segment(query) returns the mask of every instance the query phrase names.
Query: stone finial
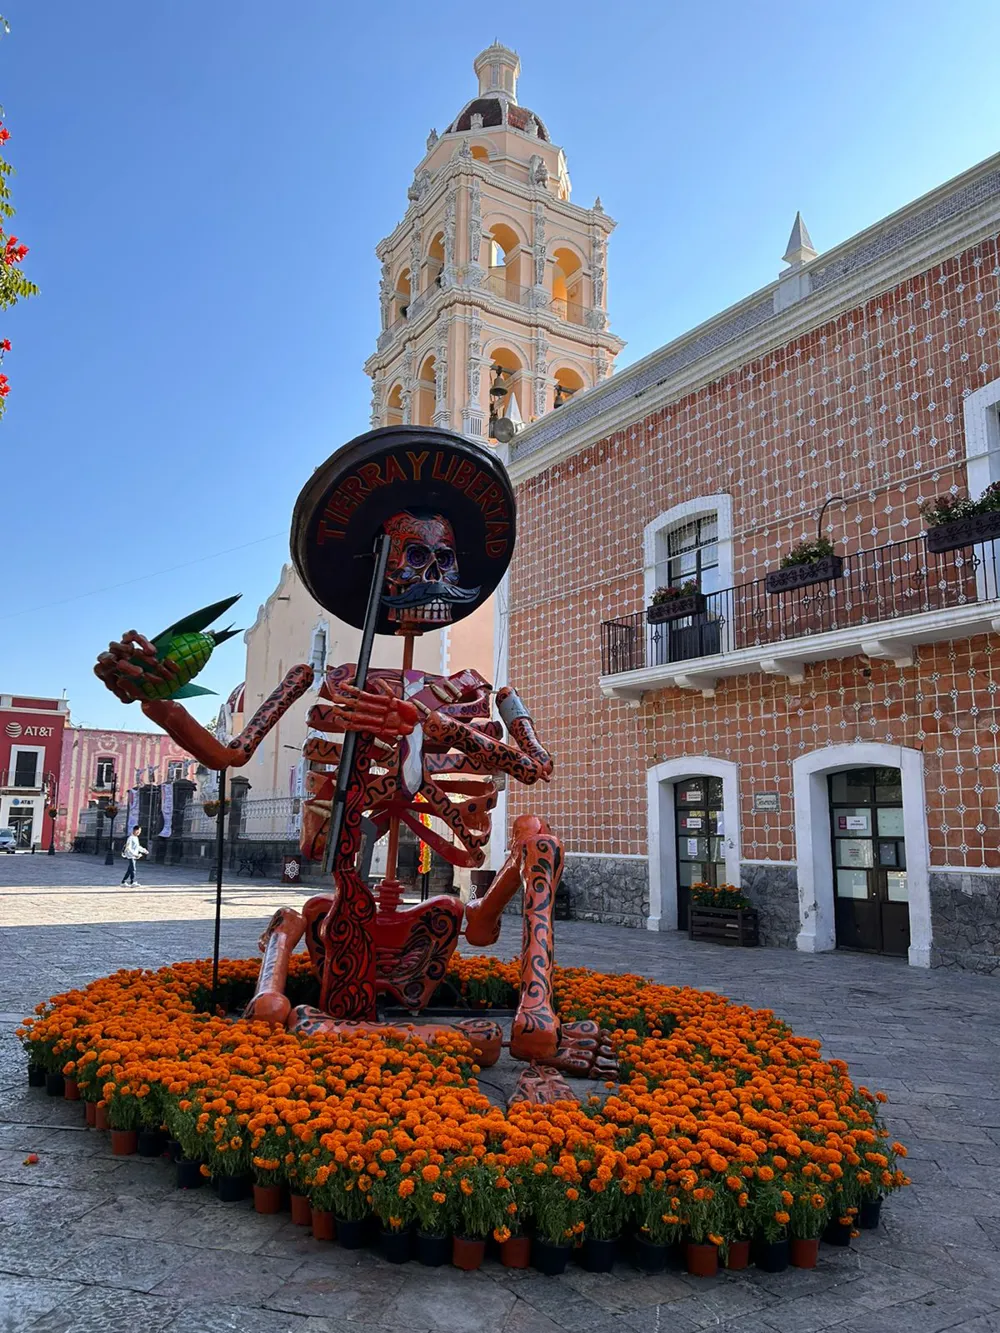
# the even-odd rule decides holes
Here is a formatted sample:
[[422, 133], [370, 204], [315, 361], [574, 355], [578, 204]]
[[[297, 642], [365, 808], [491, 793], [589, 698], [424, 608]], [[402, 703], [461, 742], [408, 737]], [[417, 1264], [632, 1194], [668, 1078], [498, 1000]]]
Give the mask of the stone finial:
[[602, 214], [604, 211], [600, 196], [598, 195], [595, 199], [592, 210], [593, 212]]
[[800, 212], [797, 211], [786, 250], [782, 258], [793, 269], [798, 268], [816, 258], [818, 253], [813, 246], [807, 229]]
[[435, 128], [432, 128], [428, 136], [427, 135], [426, 147], [429, 152], [436, 144], [439, 136]]

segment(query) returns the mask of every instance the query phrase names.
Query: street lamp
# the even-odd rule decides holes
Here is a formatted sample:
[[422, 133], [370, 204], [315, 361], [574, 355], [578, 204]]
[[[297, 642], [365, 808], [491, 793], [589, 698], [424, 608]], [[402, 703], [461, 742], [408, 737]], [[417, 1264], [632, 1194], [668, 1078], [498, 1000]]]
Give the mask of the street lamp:
[[50, 782], [48, 799], [49, 803], [47, 813], [50, 819], [50, 840], [47, 854], [51, 856], [55, 855], [54, 841], [55, 837], [55, 826], [58, 815], [58, 779], [52, 774]]
[[113, 768], [112, 775], [112, 787], [111, 802], [105, 809], [105, 813], [111, 819], [108, 841], [108, 845], [104, 865], [113, 865], [113, 848], [114, 824], [118, 809], [116, 802], [117, 778], [117, 772]]

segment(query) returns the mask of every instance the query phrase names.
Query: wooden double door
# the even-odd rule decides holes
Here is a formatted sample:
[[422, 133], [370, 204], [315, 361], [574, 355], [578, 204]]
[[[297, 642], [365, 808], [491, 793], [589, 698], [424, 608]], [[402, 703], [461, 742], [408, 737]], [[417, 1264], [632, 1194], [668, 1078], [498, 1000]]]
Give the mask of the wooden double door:
[[900, 770], [893, 768], [858, 768], [832, 774], [828, 778], [833, 861], [836, 937], [839, 948], [906, 956], [909, 945], [909, 901]]

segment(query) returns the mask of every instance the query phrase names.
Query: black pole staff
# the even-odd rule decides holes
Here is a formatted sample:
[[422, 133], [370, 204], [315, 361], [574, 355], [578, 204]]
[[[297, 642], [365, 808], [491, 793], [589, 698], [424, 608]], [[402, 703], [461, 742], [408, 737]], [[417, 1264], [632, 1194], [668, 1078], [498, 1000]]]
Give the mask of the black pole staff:
[[226, 770], [222, 768], [219, 772], [219, 783], [216, 840], [216, 896], [211, 1006], [213, 1014], [216, 1006], [218, 983], [221, 919], [223, 868]]
[[[367, 604], [354, 684], [359, 690], [364, 688], [370, 663], [390, 545], [388, 536], [383, 532], [378, 535], [374, 555], [374, 571]], [[345, 735], [337, 776], [337, 782], [332, 803], [330, 824], [323, 863], [324, 872], [331, 872], [343, 824], [347, 794], [353, 774], [357, 733], [349, 730]]]

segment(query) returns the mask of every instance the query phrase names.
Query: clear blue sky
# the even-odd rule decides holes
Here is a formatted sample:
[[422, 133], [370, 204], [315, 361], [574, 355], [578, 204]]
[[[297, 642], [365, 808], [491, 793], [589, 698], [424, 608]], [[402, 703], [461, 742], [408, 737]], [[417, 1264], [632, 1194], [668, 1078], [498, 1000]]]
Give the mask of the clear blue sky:
[[[822, 252], [1000, 148], [1000, 83], [983, 53], [1000, 50], [1000, 8], [991, 0], [836, 0], [832, 3], [575, 4], [550, 17], [542, 5], [511, 0], [487, 18], [487, 7], [441, 0], [436, 4], [176, 0], [168, 6], [125, 0], [6, 0], [12, 32], [0, 45], [0, 95], [11, 131], [17, 234], [32, 247], [26, 266], [42, 295], [0, 319], [0, 334], [15, 342], [5, 366], [13, 387], [1, 427], [0, 692], [68, 693], [74, 719], [87, 725], [145, 727], [141, 713], [118, 704], [90, 674], [96, 651], [128, 626], [152, 633], [202, 604], [242, 590], [238, 624], [250, 623], [286, 558], [290, 507], [313, 467], [368, 424], [369, 384], [361, 369], [378, 330], [376, 242], [403, 216], [407, 189], [431, 125], [441, 130], [475, 90], [471, 59], [496, 37], [521, 53], [520, 101], [538, 112], [567, 153], [576, 201], [589, 206], [597, 193], [619, 224], [608, 255], [612, 327], [628, 341], [623, 366], [775, 277], [797, 207]], [[223, 694], [242, 677], [242, 641], [220, 647], [200, 680]]]

